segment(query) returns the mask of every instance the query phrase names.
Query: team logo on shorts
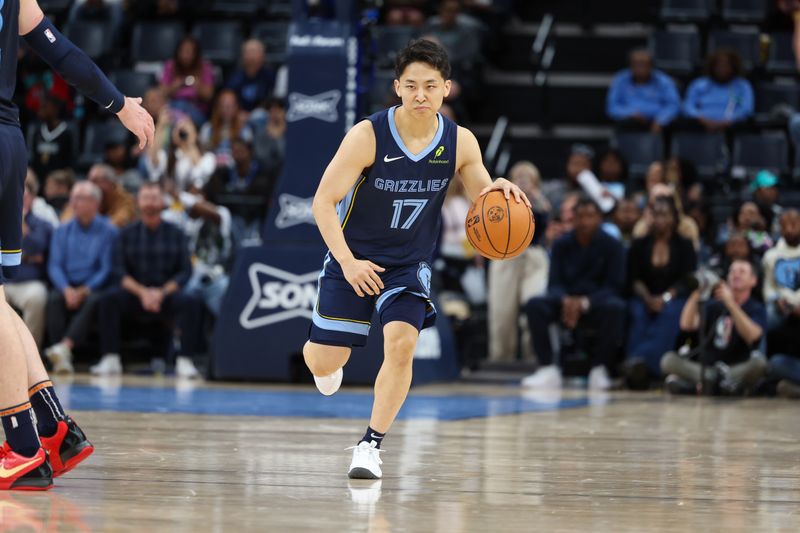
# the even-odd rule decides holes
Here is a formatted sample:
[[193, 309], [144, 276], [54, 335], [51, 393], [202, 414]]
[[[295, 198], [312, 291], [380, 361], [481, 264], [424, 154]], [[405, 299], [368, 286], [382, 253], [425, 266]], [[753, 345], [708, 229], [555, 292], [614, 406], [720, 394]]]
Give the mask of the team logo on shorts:
[[502, 207], [494, 206], [489, 209], [487, 214], [487, 218], [490, 222], [497, 223], [501, 222], [505, 217], [505, 213]]
[[296, 318], [304, 318], [310, 320], [316, 303], [318, 271], [298, 275], [261, 263], [253, 263], [249, 268], [248, 273], [252, 288], [253, 294], [240, 315], [239, 320], [242, 329], [250, 330]]
[[430, 295], [432, 272], [430, 266], [426, 263], [422, 262], [424, 263], [420, 263], [417, 274], [418, 279], [422, 287], [427, 295]]

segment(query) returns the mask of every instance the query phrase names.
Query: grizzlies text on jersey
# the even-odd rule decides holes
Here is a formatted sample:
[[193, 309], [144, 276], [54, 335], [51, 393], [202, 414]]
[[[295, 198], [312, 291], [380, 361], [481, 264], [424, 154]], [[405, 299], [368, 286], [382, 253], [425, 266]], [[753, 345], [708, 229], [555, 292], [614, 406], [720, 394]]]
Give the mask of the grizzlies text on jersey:
[[431, 260], [440, 230], [441, 210], [447, 188], [455, 172], [457, 137], [457, 125], [438, 114], [438, 129], [431, 143], [418, 154], [412, 154], [406, 147], [397, 131], [394, 119], [395, 107], [370, 115], [376, 141], [375, 163], [363, 171], [362, 175], [337, 208], [347, 245], [357, 258], [366, 258], [383, 267], [412, 264]]

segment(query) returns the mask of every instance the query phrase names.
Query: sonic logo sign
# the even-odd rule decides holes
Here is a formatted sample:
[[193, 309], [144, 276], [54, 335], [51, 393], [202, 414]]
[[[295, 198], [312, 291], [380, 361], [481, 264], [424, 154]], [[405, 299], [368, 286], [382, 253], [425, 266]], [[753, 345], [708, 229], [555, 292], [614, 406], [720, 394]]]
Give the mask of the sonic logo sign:
[[299, 275], [284, 271], [262, 263], [255, 263], [250, 266], [248, 273], [252, 289], [252, 296], [240, 314], [239, 321], [242, 328], [250, 330], [296, 318], [311, 319], [317, 295], [317, 287], [316, 282], [319, 275], [317, 271]]

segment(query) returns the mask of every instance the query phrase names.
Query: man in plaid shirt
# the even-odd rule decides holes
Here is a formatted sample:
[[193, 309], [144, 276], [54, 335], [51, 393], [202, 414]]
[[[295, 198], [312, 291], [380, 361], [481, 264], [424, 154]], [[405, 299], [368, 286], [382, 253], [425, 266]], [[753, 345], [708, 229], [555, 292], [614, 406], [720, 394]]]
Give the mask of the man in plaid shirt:
[[[91, 368], [93, 374], [110, 375], [123, 373], [120, 355], [120, 331], [122, 320], [139, 319], [176, 320], [181, 332], [181, 349], [176, 360], [176, 374], [180, 377], [200, 377], [193, 360], [200, 335], [203, 305], [202, 301], [181, 291], [192, 273], [187, 237], [180, 228], [168, 222], [162, 221], [163, 199], [161, 187], [156, 183], [146, 183], [139, 189], [138, 202], [141, 219], [122, 229], [114, 246], [114, 267], [121, 284], [103, 296], [99, 304], [100, 345], [103, 356], [100, 362]], [[168, 337], [161, 339], [167, 348], [171, 339], [171, 331]]]

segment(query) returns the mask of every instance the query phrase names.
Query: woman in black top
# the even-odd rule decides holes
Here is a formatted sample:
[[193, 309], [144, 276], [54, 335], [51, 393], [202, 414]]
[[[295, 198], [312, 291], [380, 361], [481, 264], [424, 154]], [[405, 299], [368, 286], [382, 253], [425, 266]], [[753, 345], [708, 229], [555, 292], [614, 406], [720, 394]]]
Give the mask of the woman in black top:
[[629, 286], [632, 296], [629, 306], [630, 319], [627, 349], [627, 367], [629, 379], [641, 381], [650, 376], [660, 376], [660, 360], [664, 353], [674, 348], [679, 329], [679, 320], [687, 292], [686, 282], [696, 267], [697, 259], [692, 242], [677, 233], [679, 214], [673, 199], [668, 196], [656, 200], [653, 209], [653, 222], [647, 235], [634, 241], [628, 254], [628, 272]]

